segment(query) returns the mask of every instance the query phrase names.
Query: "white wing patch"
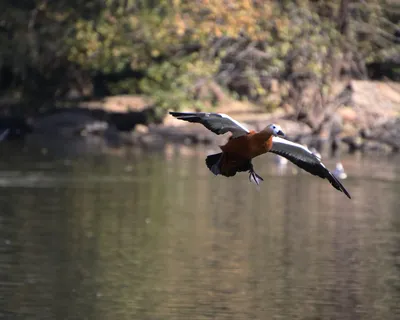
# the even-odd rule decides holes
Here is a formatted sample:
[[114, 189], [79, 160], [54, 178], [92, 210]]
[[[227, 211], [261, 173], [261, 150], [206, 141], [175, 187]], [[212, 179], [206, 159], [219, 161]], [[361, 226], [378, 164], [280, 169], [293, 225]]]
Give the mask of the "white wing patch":
[[243, 132], [248, 133], [250, 132], [244, 125], [225, 114], [219, 114], [221, 117], [230, 121], [236, 125], [240, 131], [237, 132], [232, 132], [232, 137], [234, 137], [242, 135], [242, 133], [241, 131], [245, 131]]
[[318, 163], [325, 167], [321, 162], [321, 160], [318, 156], [311, 152], [308, 148], [304, 146], [290, 141], [279, 137], [273, 137], [273, 141], [272, 150], [288, 154], [294, 156], [300, 160], [311, 163]]

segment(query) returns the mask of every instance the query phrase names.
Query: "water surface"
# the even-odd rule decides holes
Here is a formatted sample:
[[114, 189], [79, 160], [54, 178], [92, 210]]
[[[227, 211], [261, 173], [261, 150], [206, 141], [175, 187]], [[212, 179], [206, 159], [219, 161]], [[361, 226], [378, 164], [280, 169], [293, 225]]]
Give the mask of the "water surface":
[[[256, 171], [266, 179], [259, 191], [248, 182], [247, 174], [240, 174], [232, 178], [214, 177], [204, 165], [205, 152], [182, 154], [173, 152], [118, 152], [114, 154], [89, 154], [71, 156], [27, 150], [7, 150], [3, 146], [0, 170], [0, 318], [9, 319], [289, 319], [400, 319], [400, 161], [399, 157], [349, 156], [341, 159], [350, 177], [343, 182], [354, 199], [349, 200], [324, 181], [305, 173], [295, 172], [294, 165], [278, 171], [272, 154], [255, 160]], [[327, 164], [331, 169], [335, 164], [328, 160]]]

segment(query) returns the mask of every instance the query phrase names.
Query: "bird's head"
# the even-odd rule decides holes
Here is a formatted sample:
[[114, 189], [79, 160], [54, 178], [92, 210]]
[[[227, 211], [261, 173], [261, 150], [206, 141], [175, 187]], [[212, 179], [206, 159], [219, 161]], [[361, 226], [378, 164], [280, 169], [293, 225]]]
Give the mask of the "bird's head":
[[280, 126], [275, 124], [269, 124], [266, 129], [269, 131], [270, 131], [271, 135], [276, 136], [285, 136], [285, 135]]

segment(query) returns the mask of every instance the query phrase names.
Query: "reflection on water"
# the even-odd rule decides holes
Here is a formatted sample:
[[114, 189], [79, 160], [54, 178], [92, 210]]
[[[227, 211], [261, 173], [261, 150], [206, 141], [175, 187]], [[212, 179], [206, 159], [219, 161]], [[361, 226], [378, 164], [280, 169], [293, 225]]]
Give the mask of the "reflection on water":
[[259, 193], [248, 181], [246, 173], [230, 179], [212, 176], [204, 164], [204, 156], [186, 156], [158, 153], [118, 156], [86, 156], [65, 159], [26, 152], [9, 154], [0, 161], [0, 318], [11, 319], [310, 319], [400, 319], [400, 159], [357, 158], [353, 156], [342, 160], [350, 177], [343, 182], [354, 198], [350, 201], [326, 182], [302, 173], [293, 174], [291, 167], [276, 172], [273, 159], [267, 156], [256, 160], [257, 171], [266, 179]]

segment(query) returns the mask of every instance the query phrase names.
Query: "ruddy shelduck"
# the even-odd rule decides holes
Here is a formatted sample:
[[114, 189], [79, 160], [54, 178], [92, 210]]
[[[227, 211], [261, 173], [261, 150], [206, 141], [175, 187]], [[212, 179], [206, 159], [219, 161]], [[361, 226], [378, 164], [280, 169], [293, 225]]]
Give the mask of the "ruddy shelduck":
[[307, 148], [299, 144], [295, 143], [283, 138], [284, 134], [280, 126], [274, 124], [270, 124], [264, 129], [259, 132], [249, 130], [242, 124], [225, 114], [215, 113], [206, 113], [200, 112], [194, 113], [170, 112], [171, 115], [181, 120], [196, 123], [200, 123], [213, 132], [219, 135], [231, 132], [232, 134], [227, 143], [220, 147], [222, 151], [221, 153], [210, 155], [206, 158], [206, 164], [213, 174], [229, 177], [233, 176], [238, 172], [249, 171], [249, 179], [258, 186], [263, 179], [253, 169], [252, 159], [268, 152], [274, 153], [284, 157], [302, 169], [321, 178], [328, 180], [333, 187], [342, 192], [349, 198], [351, 197], [338, 178], [325, 167], [320, 158]]

